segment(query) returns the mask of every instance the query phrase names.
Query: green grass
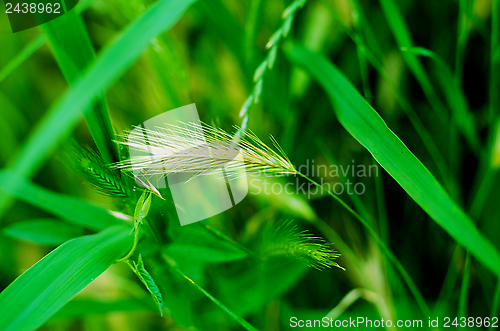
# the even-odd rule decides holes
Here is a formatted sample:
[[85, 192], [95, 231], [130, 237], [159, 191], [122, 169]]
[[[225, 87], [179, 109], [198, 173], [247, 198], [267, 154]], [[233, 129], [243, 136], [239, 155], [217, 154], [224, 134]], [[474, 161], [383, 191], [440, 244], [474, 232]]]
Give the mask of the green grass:
[[[423, 319], [425, 330], [428, 317], [456, 317], [495, 317], [500, 313], [500, 232], [498, 202], [500, 198], [500, 3], [486, 0], [444, 2], [424, 1], [293, 0], [265, 1], [86, 0], [59, 19], [21, 33], [0, 33], [0, 129], [3, 139], [0, 168], [0, 330], [115, 330], [126, 326], [131, 330], [292, 330], [289, 318], [320, 319], [325, 316], [341, 320], [362, 316], [374, 319]], [[250, 194], [235, 207], [195, 224], [180, 227], [171, 189], [157, 189], [145, 180], [139, 185], [130, 176], [127, 145], [121, 134], [165, 111], [195, 102], [210, 144], [239, 144], [249, 174], [265, 169], [266, 177], [248, 177]], [[193, 152], [189, 157], [167, 158], [159, 152], [149, 163], [173, 174], [178, 170], [204, 172], [207, 164], [206, 154]], [[301, 170], [301, 164], [326, 167], [351, 165], [378, 166], [379, 176], [362, 177], [346, 172], [335, 176]], [[200, 138], [193, 132], [181, 142], [167, 135], [168, 141], [147, 142], [163, 152], [167, 145], [182, 148]], [[332, 185], [349, 181], [365, 185], [362, 195], [337, 194]], [[263, 192], [289, 184], [293, 191]], [[228, 156], [216, 154], [222, 164]]]

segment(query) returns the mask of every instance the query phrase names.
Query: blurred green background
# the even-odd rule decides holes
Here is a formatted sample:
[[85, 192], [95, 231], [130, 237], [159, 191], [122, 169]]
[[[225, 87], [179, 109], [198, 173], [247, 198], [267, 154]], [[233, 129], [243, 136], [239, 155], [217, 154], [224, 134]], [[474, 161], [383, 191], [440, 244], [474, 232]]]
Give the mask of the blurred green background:
[[[296, 167], [314, 159], [316, 165], [374, 165], [374, 159], [338, 122], [324, 89], [308, 74], [289, 61], [284, 49], [290, 40], [322, 54], [339, 68], [422, 163], [436, 176], [460, 207], [468, 213], [478, 192], [486, 192], [472, 218], [481, 232], [500, 250], [500, 180], [496, 174], [500, 165], [500, 134], [494, 138], [499, 116], [498, 93], [499, 31], [492, 30], [492, 0], [395, 1], [415, 45], [429, 49], [440, 57], [464, 95], [472, 115], [467, 120], [477, 133], [478, 145], [475, 150], [454, 125], [449, 125], [449, 96], [439, 67], [432, 58], [418, 56], [425, 78], [410, 70], [397, 36], [404, 30], [388, 23], [396, 17], [383, 5], [386, 1], [340, 0], [310, 0], [296, 13], [290, 35], [281, 43], [274, 66], [264, 77], [261, 100], [249, 110], [248, 127], [264, 140], [272, 133]], [[335, 268], [318, 271], [292, 259], [283, 258], [262, 266], [248, 259], [232, 262], [199, 261], [189, 254], [178, 258], [180, 268], [221, 302], [259, 330], [289, 330], [289, 318], [318, 319], [331, 312], [340, 319], [362, 316], [374, 319], [421, 319], [428, 323], [405, 284], [364, 229], [346, 210], [326, 195], [254, 194], [250, 195], [236, 207], [205, 221], [251, 250], [264, 224], [292, 218], [299, 227], [328, 240], [342, 256], [337, 261], [346, 271]], [[192, 5], [170, 30], [153, 38], [139, 58], [104, 92], [113, 127], [118, 134], [163, 112], [195, 102], [202, 121], [228, 129], [241, 124], [240, 109], [254, 87], [253, 74], [268, 52], [264, 46], [282, 23], [282, 13], [291, 1], [232, 0], [200, 0]], [[472, 317], [498, 316], [498, 278], [472, 257], [466, 267], [466, 251], [435, 223], [381, 167], [379, 177], [361, 178], [367, 192], [357, 198], [344, 194], [339, 197], [356, 208], [361, 205], [381, 236], [409, 274], [435, 316], [459, 317], [459, 310]], [[150, 296], [125, 264], [115, 264], [39, 329], [50, 330], [238, 330], [242, 327], [189, 283], [152, 258], [145, 263], [165, 298], [165, 317], [160, 317]], [[83, 54], [75, 69], [60, 69], [64, 59], [57, 51], [57, 24], [16, 33], [0, 32], [0, 167], [10, 168], [24, 143], [46, 114], [92, 64], [76, 44], [67, 54]], [[94, 203], [107, 209], [127, 213], [121, 201], [100, 195], [73, 171], [68, 151], [70, 140], [98, 149], [83, 119], [34, 174], [32, 181], [45, 188]], [[131, 23], [142, 16], [154, 0], [86, 0], [64, 17], [77, 21], [79, 15], [97, 57]], [[5, 287], [58, 245], [54, 243], [41, 244], [14, 238], [0, 228], [0, 289]], [[204, 243], [210, 247], [216, 240], [194, 226], [179, 227], [172, 205], [153, 196], [151, 216], [164, 237], [179, 243]], [[2, 229], [32, 219], [54, 219], [58, 217], [30, 203], [17, 200], [8, 204], [0, 223]], [[396, 89], [405, 98], [431, 136], [448, 171], [441, 172], [402, 107]], [[368, 62], [359, 45], [364, 45], [379, 65]], [[468, 285], [467, 296], [459, 309], [464, 276]], [[58, 32], [64, 46], [71, 48], [71, 31], [65, 36]], [[61, 242], [92, 230], [86, 228], [68, 234]], [[268, 178], [269, 182], [295, 182], [296, 178]], [[138, 247], [144, 256], [150, 248], [147, 239]], [[340, 178], [323, 178], [329, 182]]]

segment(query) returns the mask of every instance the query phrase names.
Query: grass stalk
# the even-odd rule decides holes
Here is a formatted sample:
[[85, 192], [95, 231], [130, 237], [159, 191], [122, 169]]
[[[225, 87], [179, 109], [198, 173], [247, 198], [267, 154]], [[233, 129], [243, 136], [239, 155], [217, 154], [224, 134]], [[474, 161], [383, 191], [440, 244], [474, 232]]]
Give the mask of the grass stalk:
[[352, 30], [344, 24], [336, 11], [331, 6], [326, 0], [320, 0], [344, 31], [347, 35], [357, 46], [363, 53], [365, 57], [379, 74], [390, 89], [400, 106], [407, 116], [411, 123], [430, 155], [439, 173], [447, 188], [452, 196], [457, 196], [457, 192], [456, 185], [450, 175], [445, 159], [428, 131], [409, 102], [394, 82], [379, 60], [356, 32]]
[[191, 279], [178, 267], [176, 262], [166, 254], [162, 253], [161, 255], [162, 259], [166, 262], [169, 267], [179, 275], [190, 283], [197, 289], [202, 293], [211, 301], [223, 310], [244, 328], [249, 331], [256, 331], [258, 330], [241, 317], [236, 314], [221, 302], [213, 296], [207, 291]]
[[466, 255], [464, 268], [463, 273], [462, 283], [460, 293], [459, 303], [458, 316], [461, 317], [467, 317], [467, 309], [468, 291], [470, 279], [470, 270], [471, 256], [469, 251], [467, 251]]
[[[408, 273], [399, 261], [381, 239], [372, 226], [346, 203], [336, 195], [329, 190], [325, 189], [327, 193], [350, 213], [367, 229], [369, 234], [375, 241], [382, 251], [394, 265], [401, 275], [415, 298], [424, 316], [430, 316], [430, 310], [420, 292]], [[299, 172], [296, 173], [313, 184], [323, 189], [323, 186]]]

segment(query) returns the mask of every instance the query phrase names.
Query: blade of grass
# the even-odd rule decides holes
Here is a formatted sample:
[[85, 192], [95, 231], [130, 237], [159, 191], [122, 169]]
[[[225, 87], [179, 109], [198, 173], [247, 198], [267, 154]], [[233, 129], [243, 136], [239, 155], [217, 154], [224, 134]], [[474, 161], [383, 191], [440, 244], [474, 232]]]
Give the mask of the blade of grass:
[[[24, 177], [31, 177], [55, 149], [70, 133], [80, 120], [82, 112], [89, 103], [104, 90], [110, 86], [114, 81], [130, 67], [148, 45], [151, 39], [175, 24], [187, 9], [195, 0], [180, 1], [168, 0], [163, 0], [153, 5], [127, 28], [109, 45], [104, 49], [91, 67], [87, 70], [85, 75], [59, 100], [44, 117], [25, 143], [24, 146], [9, 164], [17, 176]], [[4, 212], [10, 201], [8, 194], [0, 197], [0, 216]], [[16, 181], [1, 181], [0, 186], [16, 186]]]
[[82, 229], [60, 221], [52, 219], [36, 219], [27, 221], [18, 222], [8, 226], [2, 230], [4, 234], [12, 238], [45, 245], [58, 245], [75, 238], [83, 235], [85, 233]]
[[48, 212], [60, 217], [65, 220], [81, 227], [89, 228], [93, 230], [102, 230], [108, 227], [119, 224], [120, 221], [105, 210], [101, 208], [76, 198], [51, 191], [34, 184], [24, 179], [14, 175], [12, 171], [6, 170], [0, 171], [0, 183], [5, 183], [11, 181], [15, 181], [17, 186], [5, 185], [0, 185], [0, 192], [4, 194], [8, 194]]
[[[39, 49], [44, 45], [47, 40], [46, 35], [43, 33], [31, 41], [0, 71], [0, 83], [10, 74]], [[80, 2], [76, 9], [77, 13], [81, 13], [85, 11], [95, 0], [86, 0]]]
[[490, 112], [489, 117], [492, 124], [497, 116], [500, 120], [500, 95], [498, 91], [500, 91], [500, 19], [500, 6], [499, 1], [491, 1], [492, 5], [491, 22], [491, 31], [490, 54], [490, 86], [489, 84]]
[[[71, 11], [57, 20], [53, 20], [42, 25], [63, 75], [70, 86], [73, 86], [80, 77], [84, 71], [95, 59], [95, 53], [82, 19], [75, 11]], [[115, 136], [106, 102], [105, 97], [101, 95], [96, 98], [85, 112], [85, 119], [90, 132], [103, 159], [107, 163], [118, 162], [118, 152], [115, 142], [114, 144]]]
[[336, 67], [322, 56], [297, 45], [289, 44], [286, 50], [288, 57], [295, 63], [305, 68], [316, 78], [326, 91], [331, 101], [337, 117], [346, 130], [368, 150], [378, 162], [425, 212], [459, 243], [471, 251], [474, 256], [494, 273], [500, 276], [500, 254], [495, 248], [478, 230], [469, 218], [444, 190], [440, 184], [429, 171], [388, 127], [375, 110], [363, 99], [352, 85]]
[[0, 82], [1, 82], [18, 67], [26, 60], [38, 50], [44, 44], [46, 40], [46, 36], [43, 34], [41, 34], [35, 38], [26, 45], [0, 72]]
[[[402, 57], [417, 80], [432, 107], [443, 124], [447, 124], [448, 120], [447, 111], [436, 94], [432, 85], [431, 81], [419, 59], [414, 54], [402, 53]], [[381, 6], [390, 28], [394, 36], [399, 49], [413, 47], [412, 39], [403, 17], [396, 4], [393, 0], [379, 0]]]
[[[430, 315], [430, 311], [423, 297], [415, 284], [403, 266], [389, 248], [386, 246], [370, 223], [362, 217], [350, 207], [341, 199], [335, 194], [328, 189], [324, 190], [335, 200], [340, 204], [360, 222], [368, 231], [369, 235], [373, 238], [376, 244], [381, 248], [382, 252], [393, 264], [400, 273], [416, 300], [425, 317]], [[300, 173], [299, 173], [302, 177], [319, 187], [324, 188], [324, 187], [310, 178]]]
[[131, 245], [131, 238], [128, 234], [130, 229], [118, 225], [95, 235], [85, 236], [69, 241], [50, 253], [13, 282], [0, 295], [0, 329], [4, 331], [30, 331], [38, 328], [68, 302], [72, 298], [101, 274], [122, 255], [126, 252]]
[[454, 78], [458, 86], [461, 86], [462, 82], [463, 72], [464, 52], [467, 39], [468, 35], [467, 31], [468, 27], [467, 25], [468, 21], [468, 14], [467, 16], [468, 9], [468, 5], [467, 0], [459, 0], [459, 13], [458, 17], [457, 38], [456, 48], [455, 55], [455, 74]]
[[[364, 54], [366, 58], [379, 74], [391, 90], [395, 98], [407, 116], [411, 123], [430, 155], [439, 173], [447, 188], [453, 196], [458, 196], [456, 185], [451, 177], [447, 168], [446, 162], [435, 142], [409, 102], [384, 68], [380, 61], [357, 33], [345, 25], [337, 13], [326, 0], [320, 0], [348, 36]], [[371, 43], [378, 46], [376, 42], [376, 38], [372, 38]], [[370, 27], [366, 24], [364, 26], [365, 30]], [[366, 35], [375, 35], [373, 32]]]
[[257, 329], [255, 328], [243, 318], [237, 315], [227, 307], [221, 302], [187, 276], [181, 271], [174, 260], [170, 258], [167, 254], [163, 253], [162, 257], [167, 264], [177, 273], [188, 281], [220, 308], [223, 310], [244, 328], [250, 331], [257, 331]]
[[470, 109], [463, 91], [457, 79], [453, 77], [453, 75], [451, 71], [439, 55], [430, 50], [420, 47], [405, 48], [404, 51], [420, 56], [430, 57], [434, 62], [436, 66], [436, 72], [439, 83], [450, 108], [456, 124], [466, 139], [472, 150], [477, 155], [479, 154], [480, 144], [475, 124], [474, 117]]
[[464, 268], [461, 288], [460, 292], [459, 303], [458, 315], [456, 316], [463, 317], [467, 317], [467, 307], [468, 291], [470, 279], [470, 269], [471, 257], [469, 251], [467, 251], [467, 255], [466, 255]]

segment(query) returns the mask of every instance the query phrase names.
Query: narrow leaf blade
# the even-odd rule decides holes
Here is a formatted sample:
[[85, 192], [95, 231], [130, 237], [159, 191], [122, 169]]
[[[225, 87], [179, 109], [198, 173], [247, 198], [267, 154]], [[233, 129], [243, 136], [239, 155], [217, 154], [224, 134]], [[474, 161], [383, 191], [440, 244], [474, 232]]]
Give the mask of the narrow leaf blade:
[[104, 231], [99, 234], [81, 237], [70, 241], [59, 247], [37, 263], [6, 288], [0, 295], [0, 329], [4, 331], [29, 331], [37, 329], [72, 298], [102, 273], [130, 248], [132, 238], [128, 236], [129, 228], [118, 226]]
[[304, 67], [316, 78], [326, 91], [331, 100], [335, 112], [339, 121], [350, 134], [366, 148], [383, 168], [387, 171], [424, 211], [458, 242], [471, 251], [475, 257], [496, 274], [500, 277], [500, 254], [494, 247], [478, 230], [469, 218], [450, 197], [431, 173], [406, 146], [390, 129], [378, 114], [336, 67], [322, 56], [297, 45], [291, 45], [287, 50], [287, 54], [292, 61]]

